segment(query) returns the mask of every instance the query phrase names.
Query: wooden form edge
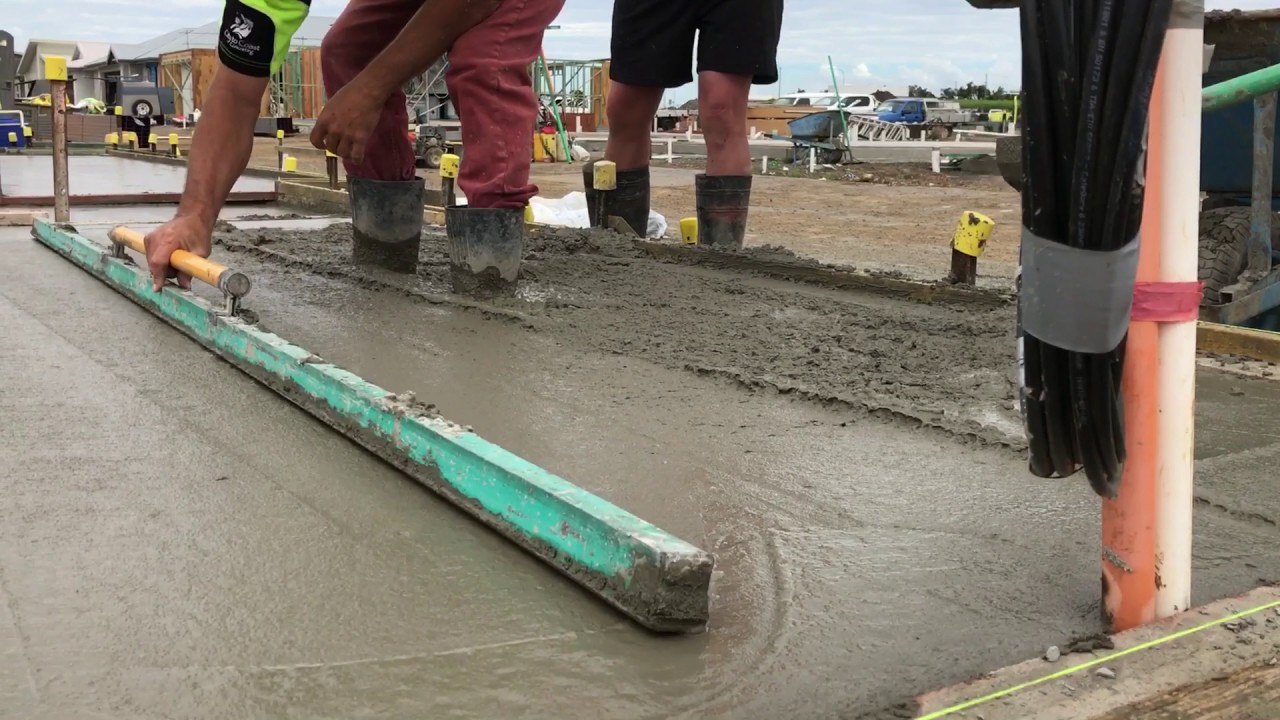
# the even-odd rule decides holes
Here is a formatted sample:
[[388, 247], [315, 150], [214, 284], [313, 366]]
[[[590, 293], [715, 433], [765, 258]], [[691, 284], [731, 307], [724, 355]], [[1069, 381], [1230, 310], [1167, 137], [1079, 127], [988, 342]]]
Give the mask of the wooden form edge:
[[1280, 333], [1200, 321], [1197, 327], [1197, 348], [1201, 352], [1240, 356], [1255, 360], [1273, 363], [1280, 363]]
[[[1273, 662], [1275, 644], [1280, 641], [1280, 624], [1271, 622], [1280, 612], [1280, 608], [1265, 609], [1233, 622], [1234, 615], [1280, 602], [1280, 587], [1261, 587], [1237, 597], [1223, 599], [1147, 625], [1111, 636], [1113, 650], [1099, 649], [1090, 653], [1064, 654], [1055, 663], [1038, 658], [988, 673], [978, 679], [917, 696], [913, 717], [982, 718], [989, 720], [1091, 720], [1112, 714], [1149, 699], [1248, 668]], [[1111, 659], [987, 702], [961, 709], [957, 706], [1028, 683], [1076, 666], [1093, 662], [1133, 648], [1132, 654]], [[1206, 625], [1213, 626], [1183, 637], [1174, 635]]]
[[195, 295], [171, 286], [155, 294], [148, 273], [70, 229], [37, 219], [31, 233], [39, 241], [389, 463], [559, 571], [646, 628], [663, 634], [702, 631], [709, 619], [710, 585], [714, 563], [713, 556], [575, 485], [443, 419], [425, 416], [419, 407], [268, 332], [222, 312]]

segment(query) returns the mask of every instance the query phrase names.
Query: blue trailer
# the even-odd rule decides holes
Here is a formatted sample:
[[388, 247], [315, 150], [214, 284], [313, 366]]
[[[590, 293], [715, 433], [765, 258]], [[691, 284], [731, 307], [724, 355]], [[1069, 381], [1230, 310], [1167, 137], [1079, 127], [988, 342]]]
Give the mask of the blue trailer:
[[26, 148], [30, 139], [27, 135], [27, 132], [24, 115], [21, 111], [7, 110], [0, 110], [0, 148]]
[[[1276, 157], [1276, 95], [1273, 85], [1253, 85], [1267, 90], [1263, 92], [1238, 93], [1228, 100], [1207, 91], [1202, 123], [1200, 184], [1203, 196], [1199, 227], [1199, 278], [1206, 286], [1200, 317], [1208, 321], [1273, 330], [1280, 329], [1280, 224], [1274, 221], [1274, 213], [1280, 209], [1280, 164]], [[1208, 88], [1280, 65], [1280, 14], [1275, 11], [1207, 13], [1204, 43], [1215, 46], [1213, 57], [1203, 82]]]

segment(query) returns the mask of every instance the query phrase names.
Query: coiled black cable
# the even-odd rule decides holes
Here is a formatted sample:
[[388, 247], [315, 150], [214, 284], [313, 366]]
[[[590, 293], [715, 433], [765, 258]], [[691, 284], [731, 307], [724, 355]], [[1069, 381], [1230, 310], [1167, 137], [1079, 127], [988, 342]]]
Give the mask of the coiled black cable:
[[[1072, 247], [1100, 251], [1117, 250], [1136, 237], [1141, 222], [1146, 128], [1150, 96], [1173, 0], [1023, 0], [1021, 7], [1024, 106], [1022, 223], [1034, 235]], [[1029, 442], [1031, 472], [1040, 477], [1067, 477], [1083, 469], [1095, 493], [1114, 498], [1125, 458], [1122, 396], [1120, 390], [1125, 344], [1103, 354], [1078, 353], [1054, 347], [1024, 332], [1019, 312], [1018, 329], [1022, 385], [1020, 402]]]

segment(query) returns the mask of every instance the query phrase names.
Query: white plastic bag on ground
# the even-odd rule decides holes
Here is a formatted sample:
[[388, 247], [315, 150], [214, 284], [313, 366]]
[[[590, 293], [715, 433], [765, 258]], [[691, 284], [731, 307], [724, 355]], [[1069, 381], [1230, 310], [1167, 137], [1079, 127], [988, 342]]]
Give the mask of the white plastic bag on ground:
[[[530, 200], [535, 223], [563, 227], [588, 228], [590, 224], [585, 195], [583, 192], [571, 192], [562, 198], [553, 199], [536, 196]], [[666, 234], [667, 223], [663, 215], [650, 209], [646, 238], [659, 238]]]

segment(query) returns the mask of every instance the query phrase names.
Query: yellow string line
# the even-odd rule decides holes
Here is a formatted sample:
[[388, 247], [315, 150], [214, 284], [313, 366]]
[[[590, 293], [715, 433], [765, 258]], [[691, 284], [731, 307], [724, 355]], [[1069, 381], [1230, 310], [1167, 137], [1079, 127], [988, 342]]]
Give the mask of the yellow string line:
[[922, 716], [917, 720], [935, 720], [1003, 698], [1033, 687], [1083, 671], [1129, 655], [1189, 636], [1208, 629], [1231, 622], [1274, 608], [1280, 607], [1280, 599], [1249, 610], [1244, 611], [1190, 628], [1082, 663], [1024, 683], [1017, 685]]

